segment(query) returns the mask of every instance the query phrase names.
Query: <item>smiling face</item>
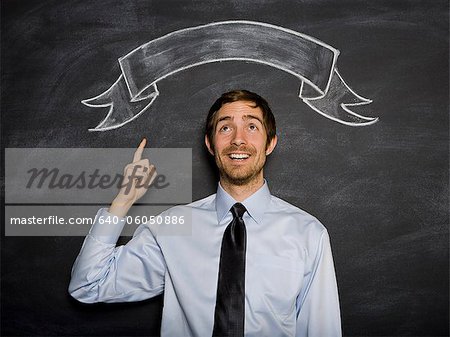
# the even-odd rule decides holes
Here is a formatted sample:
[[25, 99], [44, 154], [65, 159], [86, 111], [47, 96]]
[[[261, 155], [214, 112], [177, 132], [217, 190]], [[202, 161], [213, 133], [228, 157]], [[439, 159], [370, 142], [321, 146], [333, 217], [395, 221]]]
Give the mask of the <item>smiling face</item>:
[[239, 186], [246, 185], [257, 182], [263, 182], [263, 167], [266, 160], [266, 156], [272, 152], [276, 144], [277, 139], [276, 136], [267, 144], [267, 134], [263, 122], [263, 115], [262, 110], [251, 102], [245, 101], [238, 101], [224, 104], [217, 112], [215, 119], [215, 124], [212, 145], [209, 141], [208, 137], [205, 137], [205, 142], [210, 153], [214, 155], [216, 163], [219, 169], [221, 182]]

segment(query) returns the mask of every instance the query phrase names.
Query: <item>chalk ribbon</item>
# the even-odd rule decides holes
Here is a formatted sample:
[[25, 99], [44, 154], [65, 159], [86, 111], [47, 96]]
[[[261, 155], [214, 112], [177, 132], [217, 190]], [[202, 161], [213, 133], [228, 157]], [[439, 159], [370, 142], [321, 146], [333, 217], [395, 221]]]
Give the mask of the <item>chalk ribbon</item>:
[[93, 98], [81, 101], [89, 107], [110, 107], [109, 111], [103, 122], [89, 131], [104, 131], [118, 128], [130, 122], [149, 109], [159, 94], [157, 83], [168, 76], [192, 67], [212, 62], [235, 61], [254, 62], [271, 66], [291, 74], [300, 80], [299, 98], [319, 114], [336, 122], [351, 126], [365, 126], [377, 122], [378, 118], [361, 116], [351, 111], [349, 107], [371, 103], [371, 101], [356, 94], [344, 81], [337, 70], [336, 63], [339, 54], [338, 50], [310, 36], [277, 26], [264, 23], [248, 21], [224, 21], [175, 31], [140, 46], [118, 60], [122, 73], [117, 80], [108, 90]]

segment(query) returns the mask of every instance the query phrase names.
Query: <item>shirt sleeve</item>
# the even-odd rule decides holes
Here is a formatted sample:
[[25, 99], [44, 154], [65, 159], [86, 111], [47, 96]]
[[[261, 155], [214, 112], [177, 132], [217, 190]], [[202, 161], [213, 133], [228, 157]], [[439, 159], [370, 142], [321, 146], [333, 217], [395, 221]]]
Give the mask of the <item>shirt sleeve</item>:
[[105, 209], [100, 209], [97, 214], [93, 225], [84, 241], [80, 252], [73, 265], [69, 287], [69, 294], [79, 301], [87, 303], [102, 302], [121, 302], [138, 301], [153, 297], [163, 292], [166, 267], [161, 250], [149, 226], [145, 224], [138, 226], [132, 238], [126, 245], [116, 246], [117, 240], [125, 224], [125, 219], [114, 216]]
[[342, 337], [339, 301], [335, 273], [329, 237], [325, 228], [320, 238], [312, 267], [308, 277], [304, 280], [305, 284], [297, 299], [297, 322], [296, 337]]

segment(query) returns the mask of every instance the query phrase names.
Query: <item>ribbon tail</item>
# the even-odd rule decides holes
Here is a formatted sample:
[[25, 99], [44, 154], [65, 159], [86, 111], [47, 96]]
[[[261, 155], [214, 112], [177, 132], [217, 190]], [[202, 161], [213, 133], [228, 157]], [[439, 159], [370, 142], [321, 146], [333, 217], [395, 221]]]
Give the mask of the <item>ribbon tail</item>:
[[159, 94], [156, 84], [152, 84], [149, 89], [149, 93], [143, 98], [139, 99], [130, 96], [128, 88], [123, 75], [120, 75], [117, 81], [107, 90], [98, 96], [81, 101], [86, 106], [97, 108], [102, 107], [109, 107], [109, 110], [105, 118], [94, 128], [89, 129], [89, 131], [105, 131], [119, 128], [135, 119], [150, 107]]
[[[312, 98], [306, 98], [300, 94], [300, 98], [314, 110], [325, 117], [342, 124], [350, 126], [365, 126], [373, 124], [378, 121], [378, 117], [369, 117], [360, 115], [352, 111], [349, 107], [370, 104], [372, 101], [357, 94], [346, 84], [336, 68], [334, 69], [332, 77], [328, 87], [324, 94], [318, 97]], [[304, 85], [302, 82], [302, 89]]]

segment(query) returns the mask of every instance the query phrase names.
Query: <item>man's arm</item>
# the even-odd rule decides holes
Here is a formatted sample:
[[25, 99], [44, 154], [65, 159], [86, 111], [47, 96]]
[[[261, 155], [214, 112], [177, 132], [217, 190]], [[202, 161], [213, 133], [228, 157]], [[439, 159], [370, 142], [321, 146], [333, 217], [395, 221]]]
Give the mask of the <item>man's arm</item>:
[[102, 302], [123, 302], [144, 300], [162, 293], [164, 286], [164, 278], [166, 267], [161, 251], [149, 226], [145, 224], [138, 227], [130, 241], [125, 245], [116, 247], [116, 243], [124, 225], [125, 221], [122, 217], [118, 223], [109, 222], [108, 217], [113, 216], [102, 208], [97, 214], [95, 223], [85, 239], [81, 250], [72, 269], [72, 275], [69, 287], [69, 293], [78, 300], [85, 303]]
[[69, 293], [75, 298], [83, 302], [108, 302], [137, 301], [152, 297], [162, 292], [164, 287], [165, 261], [156, 240], [155, 235], [147, 225], [141, 225], [136, 231], [132, 239], [126, 245], [116, 247], [116, 243], [125, 223], [125, 216], [134, 202], [144, 195], [148, 187], [156, 175], [155, 167], [149, 163], [148, 159], [141, 159], [146, 142], [144, 138], [135, 152], [132, 163], [128, 164], [124, 170], [124, 180], [121, 189], [111, 205], [109, 211], [102, 209], [98, 212], [93, 226], [85, 239], [81, 250], [72, 269], [72, 276], [69, 287]]
[[324, 228], [320, 238], [311, 271], [300, 294], [297, 299], [297, 337], [339, 337], [342, 335], [339, 303], [335, 272], [330, 244], [329, 237], [327, 232]]

